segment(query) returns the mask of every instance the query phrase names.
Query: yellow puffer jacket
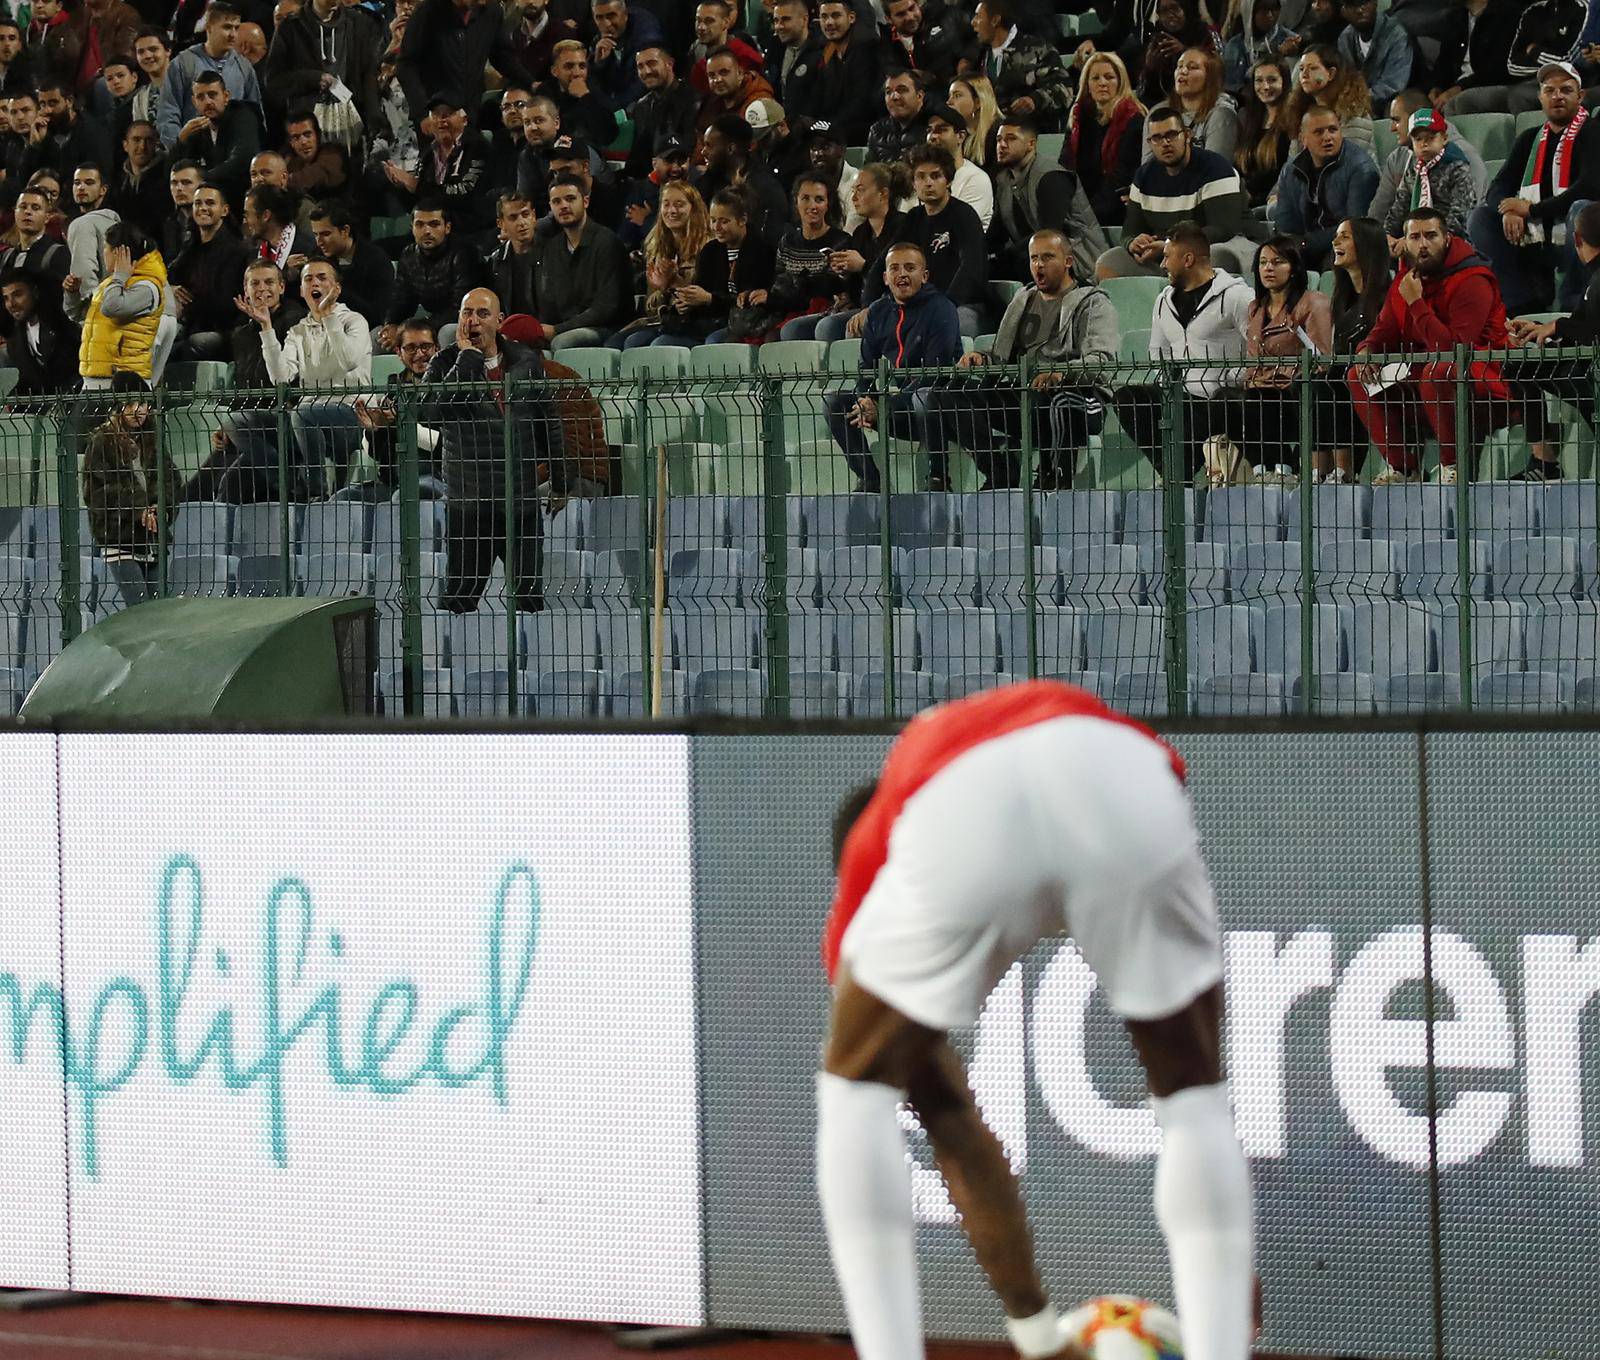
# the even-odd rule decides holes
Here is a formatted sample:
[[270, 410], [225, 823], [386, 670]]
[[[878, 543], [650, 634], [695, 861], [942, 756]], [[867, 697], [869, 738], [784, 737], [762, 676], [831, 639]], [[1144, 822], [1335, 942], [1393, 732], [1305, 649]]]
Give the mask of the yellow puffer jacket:
[[[153, 347], [164, 309], [159, 305], [153, 312], [128, 321], [123, 321], [106, 316], [101, 307], [102, 300], [113, 279], [108, 276], [101, 281], [89, 303], [83, 326], [80, 347], [80, 376], [110, 379], [116, 372], [131, 372], [147, 380], [151, 377], [153, 366]], [[135, 263], [127, 284], [145, 281], [155, 284], [164, 302], [167, 278], [165, 265], [158, 251], [151, 251]]]

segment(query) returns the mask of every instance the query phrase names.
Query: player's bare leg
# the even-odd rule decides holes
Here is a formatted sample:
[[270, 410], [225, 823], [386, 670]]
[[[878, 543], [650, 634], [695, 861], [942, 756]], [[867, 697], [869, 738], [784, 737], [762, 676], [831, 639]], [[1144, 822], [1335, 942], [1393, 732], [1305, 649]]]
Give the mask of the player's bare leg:
[[982, 1120], [960, 1064], [943, 1033], [916, 1023], [854, 983], [847, 968], [841, 967], [834, 992], [833, 1018], [819, 1081], [818, 1180], [835, 1264], [860, 1360], [915, 1360], [923, 1355], [910, 1179], [896, 1110], [903, 1097], [915, 1103], [980, 1262], [1001, 1300], [1017, 1350], [1033, 1360], [1066, 1354], [1038, 1273], [1019, 1189], [998, 1141]]
[[1127, 1021], [1127, 1028], [1146, 1073], [1154, 1111], [1164, 1136], [1156, 1174], [1155, 1205], [1171, 1261], [1185, 1360], [1247, 1360], [1253, 1328], [1253, 1221], [1247, 1162], [1236, 1136], [1221, 1054], [1223, 991], [1219, 984], [1173, 1015], [1151, 1020]]

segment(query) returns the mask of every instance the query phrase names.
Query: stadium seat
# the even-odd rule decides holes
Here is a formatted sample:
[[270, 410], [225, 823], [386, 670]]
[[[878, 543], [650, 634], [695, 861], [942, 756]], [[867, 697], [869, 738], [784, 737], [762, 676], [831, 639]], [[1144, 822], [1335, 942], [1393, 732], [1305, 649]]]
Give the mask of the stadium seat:
[[509, 717], [523, 710], [521, 676], [502, 669], [476, 670], [463, 673], [457, 670], [460, 677], [457, 700], [459, 716], [471, 718]]
[[[959, 673], [993, 672], [1000, 669], [997, 615], [992, 609], [965, 609], [932, 609], [918, 612], [916, 617], [917, 655], [914, 669], [946, 676]], [[897, 656], [897, 663], [904, 669], [913, 669], [904, 657]]]
[[[402, 521], [402, 507], [396, 500], [376, 505], [372, 509], [370, 525], [371, 551], [376, 555], [401, 552], [403, 548]], [[434, 552], [443, 549], [445, 511], [442, 501], [424, 500], [418, 503], [419, 549], [424, 552]]]
[[1578, 583], [1578, 543], [1576, 539], [1554, 536], [1503, 538], [1495, 535], [1492, 545], [1492, 581], [1495, 595], [1500, 598], [1529, 598], [1570, 599], [1576, 594]]
[[1565, 535], [1591, 540], [1595, 538], [1599, 503], [1595, 481], [1564, 481], [1535, 488], [1535, 494], [1540, 533]]
[[795, 497], [804, 533], [801, 545], [823, 551], [854, 545], [877, 545], [881, 539], [882, 500], [878, 496], [858, 494]]
[[592, 611], [578, 610], [560, 613], [547, 610], [540, 613], [521, 616], [527, 670], [539, 674], [571, 670], [588, 671], [595, 669], [598, 658], [598, 627], [596, 614]]
[[[651, 716], [652, 703], [645, 698], [648, 675], [642, 670], [631, 670], [611, 677], [608, 684], [611, 716], [619, 718], [647, 718]], [[663, 671], [660, 678], [660, 709], [663, 716], [685, 716], [689, 711], [689, 696], [697, 679], [692, 673], [680, 671]]]
[[1541, 109], [1533, 109], [1515, 115], [1513, 125], [1513, 140], [1522, 133], [1530, 128], [1540, 127], [1546, 120]]
[[[957, 498], [952, 533], [953, 540], [961, 546], [975, 548], [982, 552], [1000, 550], [1022, 550], [1029, 541], [1029, 517], [1034, 503], [1027, 493], [1012, 490], [964, 493]], [[1036, 515], [1031, 540], [1036, 546], [1040, 541]]]
[[188, 502], [179, 507], [172, 524], [169, 541], [171, 553], [180, 554], [203, 553], [226, 554], [230, 551], [230, 520], [233, 507], [229, 504], [209, 502]]
[[690, 697], [690, 712], [697, 714], [723, 714], [745, 717], [760, 717], [765, 710], [767, 687], [765, 674], [758, 670], [730, 668], [701, 671], [696, 677]]
[[590, 380], [603, 380], [615, 378], [619, 374], [621, 352], [610, 347], [572, 347], [559, 352], [559, 361], [579, 374], [582, 378]]
[[[1525, 637], [1528, 609], [1524, 601], [1474, 601], [1469, 618], [1473, 675], [1500, 670], [1523, 670], [1525, 656]], [[1453, 603], [1428, 613], [1433, 632], [1437, 670], [1459, 674], [1462, 654], [1459, 612]]]
[[0, 667], [0, 714], [13, 715], [17, 713], [28, 692], [29, 685], [26, 671], [15, 667]]
[[[654, 639], [653, 619], [649, 611], [623, 610], [618, 611], [596, 610], [594, 614], [597, 654], [601, 669], [614, 674], [644, 668], [650, 658]], [[670, 636], [664, 640], [664, 655], [670, 659]]]
[[778, 341], [764, 343], [756, 350], [756, 367], [760, 373], [804, 376], [826, 371], [827, 342], [812, 340]]
[[1115, 306], [1121, 328], [1125, 331], [1142, 328], [1150, 328], [1155, 303], [1160, 293], [1168, 285], [1164, 275], [1156, 277], [1134, 276], [1104, 280], [1099, 284]]
[[668, 657], [676, 669], [690, 671], [752, 668], [759, 664], [765, 617], [756, 611], [734, 608], [712, 610], [674, 608], [667, 616], [666, 623], [670, 633]]
[[1284, 535], [1289, 541], [1303, 538], [1303, 504], [1309, 495], [1313, 533], [1320, 535], [1337, 534], [1344, 537], [1365, 539], [1370, 535], [1373, 491], [1372, 487], [1359, 485], [1343, 486], [1322, 485], [1291, 491], [1283, 499]]
[[953, 497], [943, 493], [922, 493], [907, 492], [891, 494], [888, 501], [890, 542], [896, 547], [905, 550], [948, 547], [952, 541]]
[[856, 546], [820, 550], [818, 558], [819, 574], [823, 598], [837, 606], [847, 602], [866, 603], [876, 606], [895, 597], [899, 552], [891, 550], [887, 559], [881, 547]]
[[[1230, 602], [1229, 547], [1227, 542], [1195, 542], [1191, 540], [1184, 543], [1186, 599], [1190, 608], [1220, 606]], [[1145, 578], [1146, 597], [1149, 603], [1163, 607], [1167, 604], [1169, 585], [1164, 542], [1159, 538], [1153, 540], [1146, 538], [1138, 543], [1139, 562]]]
[[1373, 537], [1415, 538], [1440, 539], [1454, 536], [1456, 487], [1426, 483], [1406, 483], [1391, 486], [1371, 488], [1371, 531]]
[[[1046, 675], [1080, 671], [1083, 663], [1085, 615], [1078, 610], [1041, 605], [1034, 613], [1035, 663], [1032, 668], [1033, 674]], [[1023, 608], [1009, 611], [997, 611], [997, 626], [1000, 642], [999, 667], [1022, 677], [1030, 673], [1028, 641], [1028, 614]]]
[[313, 503], [305, 507], [301, 519], [299, 539], [300, 550], [305, 553], [333, 552], [364, 553], [370, 550], [373, 506], [362, 501], [346, 500]]
[[789, 713], [790, 718], [842, 718], [848, 716], [849, 700], [849, 677], [829, 670], [791, 670], [788, 675]]
[[[1401, 596], [1407, 599], [1427, 601], [1453, 599], [1458, 595], [1460, 579], [1460, 559], [1457, 541], [1437, 538], [1407, 541], [1398, 575]], [[1468, 541], [1468, 557], [1470, 565], [1469, 589], [1472, 596], [1483, 597], [1490, 593], [1490, 562], [1489, 545], [1476, 537]]]
[[1269, 673], [1245, 673], [1213, 676], [1199, 685], [1196, 696], [1196, 712], [1201, 716], [1281, 715], [1287, 712], [1288, 695], [1283, 676]]
[[620, 351], [618, 375], [624, 379], [679, 377], [688, 371], [689, 349], [685, 347], [651, 345]]
[[1042, 494], [1034, 498], [1039, 514], [1039, 544], [1056, 548], [1064, 561], [1068, 552], [1075, 548], [1109, 545], [1118, 541], [1124, 504], [1123, 493], [1107, 491], [1067, 491]]
[[686, 549], [672, 552], [668, 560], [668, 594], [673, 601], [692, 601], [730, 607], [740, 602], [742, 587], [742, 574], [745, 554], [739, 550], [723, 548]]
[[1304, 678], [1297, 675], [1292, 682], [1291, 703], [1296, 708], [1304, 706], [1312, 713], [1331, 713], [1352, 716], [1368, 715], [1374, 711], [1374, 676], [1364, 672], [1347, 672], [1337, 673], [1319, 672], [1314, 675], [1314, 697], [1306, 697]]
[[1591, 678], [1600, 672], [1600, 608], [1590, 601], [1546, 603], [1532, 609], [1527, 617], [1525, 638], [1527, 664], [1530, 671], [1556, 671], [1575, 679]]
[[1432, 628], [1427, 614], [1417, 605], [1397, 601], [1337, 606], [1350, 670], [1371, 673], [1376, 681], [1398, 674], [1427, 672], [1436, 669]]
[[[428, 667], [421, 672], [421, 690], [413, 707], [418, 716], [429, 718], [447, 718], [455, 715], [455, 680], [452, 672], [448, 669]], [[404, 713], [404, 681], [403, 670], [397, 666], [379, 669], [377, 689], [379, 700], [387, 717]]]
[[829, 343], [827, 352], [825, 368], [828, 372], [854, 374], [860, 369], [861, 340], [857, 338], [845, 338]]
[[[276, 555], [284, 552], [286, 542], [292, 552], [297, 541], [301, 506], [291, 503], [286, 509], [275, 502], [235, 506], [231, 521], [231, 534], [229, 551], [233, 556]], [[285, 523], [289, 532], [285, 537]]]
[[228, 556], [212, 553], [179, 555], [171, 558], [168, 565], [168, 590], [170, 595], [196, 597], [223, 597], [230, 593], [232, 581], [232, 561]]
[[588, 504], [584, 530], [583, 547], [594, 554], [618, 549], [635, 550], [648, 542], [652, 529], [645, 523], [651, 511], [636, 495], [598, 497]]
[[587, 609], [591, 603], [591, 589], [593, 570], [593, 554], [569, 548], [547, 548], [543, 556], [543, 574], [546, 611], [565, 612]]
[[1192, 679], [1201, 683], [1214, 676], [1247, 673], [1260, 669], [1254, 662], [1261, 611], [1245, 606], [1230, 605], [1190, 610], [1186, 621], [1188, 640], [1189, 672]]
[[979, 551], [979, 576], [985, 603], [994, 608], [1024, 610], [1029, 604], [1028, 562], [1032, 558], [1032, 602], [1039, 605], [1056, 605], [1062, 602], [1059, 556], [1054, 547], [1035, 547], [1031, 553], [1019, 546]]
[[387, 386], [391, 377], [396, 377], [404, 371], [404, 361], [398, 354], [376, 353], [372, 355], [370, 366], [370, 375], [373, 386]]
[[977, 606], [980, 598], [979, 552], [974, 548], [929, 547], [910, 550], [901, 556], [901, 583], [905, 604], [921, 609], [951, 609]]
[[1508, 113], [1453, 114], [1450, 121], [1466, 140], [1476, 146], [1486, 161], [1491, 158], [1503, 161], [1509, 153], [1514, 134], [1514, 118]]
[[1473, 706], [1491, 710], [1534, 713], [1566, 711], [1572, 707], [1574, 686], [1571, 680], [1556, 672], [1530, 671], [1526, 672], [1495, 672], [1482, 679], [1474, 688]]
[[520, 617], [487, 608], [480, 604], [480, 608], [472, 613], [450, 615], [448, 624], [450, 666], [465, 677], [473, 672], [496, 671], [521, 668], [523, 651]]
[[1531, 536], [1540, 533], [1539, 509], [1544, 487], [1529, 483], [1505, 482], [1474, 483], [1468, 490], [1468, 527], [1471, 532], [1504, 536], [1511, 535]]
[[755, 372], [755, 350], [750, 344], [719, 344], [699, 345], [689, 351], [688, 373], [697, 376], [723, 377], [749, 374]]
[[1111, 671], [1120, 677], [1130, 672], [1163, 671], [1166, 664], [1165, 610], [1158, 607], [1126, 607], [1088, 613], [1084, 631], [1085, 645], [1083, 669]]
[[[882, 670], [870, 670], [856, 675], [853, 687], [853, 712], [855, 717], [907, 717], [943, 700], [945, 693], [943, 683], [934, 675], [903, 670], [895, 671], [892, 676]], [[893, 698], [891, 704], [889, 688], [893, 683]]]
[[1090, 610], [1142, 605], [1146, 603], [1146, 584], [1138, 547], [1130, 544], [1081, 546], [1061, 553], [1062, 599], [1069, 606]]
[[1438, 673], [1406, 673], [1375, 679], [1375, 707], [1380, 712], [1412, 712], [1460, 706], [1460, 687], [1458, 675]]
[[1232, 601], [1240, 603], [1259, 602], [1262, 598], [1297, 594], [1302, 586], [1302, 563], [1300, 542], [1234, 542], [1228, 553], [1228, 578]]
[[536, 717], [550, 719], [591, 719], [603, 711], [603, 675], [597, 670], [571, 670], [528, 672], [523, 676], [524, 709]]
[[1109, 701], [1111, 705], [1137, 717], [1159, 717], [1167, 715], [1169, 708], [1168, 681], [1164, 671], [1125, 671], [1117, 674], [1111, 688]]
[[[590, 599], [596, 609], [620, 612], [644, 606], [653, 596], [653, 581], [648, 573], [653, 569], [648, 558], [644, 558], [635, 550], [596, 551], [590, 558]], [[646, 574], [641, 580], [641, 561], [643, 561]]]
[[309, 552], [299, 560], [297, 573], [305, 596], [336, 597], [368, 594], [371, 590], [369, 557], [357, 550], [326, 550], [318, 552]]
[[1235, 545], [1283, 540], [1286, 535], [1286, 509], [1290, 494], [1280, 486], [1254, 486], [1225, 487], [1211, 492], [1206, 496], [1204, 511], [1204, 541], [1227, 541]]
[[[1263, 612], [1259, 657], [1260, 669], [1267, 673], [1282, 674], [1291, 684], [1302, 675], [1303, 648], [1302, 621], [1305, 617], [1302, 606], [1296, 602], [1268, 605]], [[1320, 604], [1315, 607], [1313, 615], [1313, 667], [1321, 675], [1345, 670], [1346, 649], [1341, 616], [1335, 604]]]
[[1398, 594], [1399, 585], [1392, 557], [1395, 545], [1391, 540], [1336, 537], [1319, 541], [1316, 546], [1315, 579], [1317, 598], [1352, 604], [1393, 597]]

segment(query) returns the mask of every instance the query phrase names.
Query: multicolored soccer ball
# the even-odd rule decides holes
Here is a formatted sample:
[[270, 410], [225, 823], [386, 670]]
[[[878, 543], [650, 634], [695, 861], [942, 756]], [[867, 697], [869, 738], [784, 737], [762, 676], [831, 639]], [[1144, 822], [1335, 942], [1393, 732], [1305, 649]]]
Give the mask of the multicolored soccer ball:
[[1177, 1318], [1169, 1311], [1150, 1301], [1130, 1295], [1107, 1295], [1087, 1301], [1063, 1318], [1063, 1333], [1097, 1360], [1173, 1360], [1183, 1355]]

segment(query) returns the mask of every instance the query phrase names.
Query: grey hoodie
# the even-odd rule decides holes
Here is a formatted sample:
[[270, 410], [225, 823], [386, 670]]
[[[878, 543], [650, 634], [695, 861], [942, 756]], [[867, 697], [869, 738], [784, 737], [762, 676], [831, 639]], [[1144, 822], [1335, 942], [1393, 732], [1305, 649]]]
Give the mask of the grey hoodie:
[[[1120, 348], [1120, 331], [1115, 306], [1103, 289], [1097, 286], [1070, 287], [1062, 300], [1056, 332], [1035, 352], [1039, 364], [1053, 367], [1081, 363], [1112, 363]], [[1012, 297], [999, 324], [990, 356], [997, 363], [1009, 364], [1018, 362], [1022, 353], [1021, 333], [1024, 318], [1038, 296], [1038, 288], [1030, 284]]]

